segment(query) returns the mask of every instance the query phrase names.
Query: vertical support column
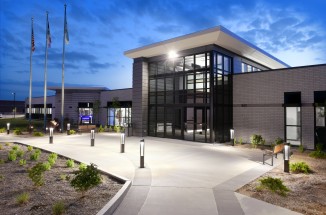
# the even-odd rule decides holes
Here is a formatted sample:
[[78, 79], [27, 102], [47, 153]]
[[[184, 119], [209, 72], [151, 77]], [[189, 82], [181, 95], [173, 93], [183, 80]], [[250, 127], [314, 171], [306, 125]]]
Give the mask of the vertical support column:
[[148, 64], [145, 58], [138, 58], [134, 59], [133, 68], [133, 93], [132, 104], [133, 102], [132, 115], [133, 135], [138, 136], [147, 136], [148, 116]]

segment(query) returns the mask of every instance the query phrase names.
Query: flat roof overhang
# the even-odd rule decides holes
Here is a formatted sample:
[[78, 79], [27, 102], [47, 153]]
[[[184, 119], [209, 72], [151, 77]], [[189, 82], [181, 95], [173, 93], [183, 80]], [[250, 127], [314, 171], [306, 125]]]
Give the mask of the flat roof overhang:
[[[64, 90], [69, 92], [74, 91], [84, 91], [88, 92], [93, 91], [100, 91], [109, 90], [105, 87], [64, 87]], [[62, 87], [56, 86], [51, 86], [46, 89], [51, 90], [52, 90], [60, 92], [62, 89]]]
[[133, 59], [143, 57], [148, 58], [161, 55], [167, 54], [172, 50], [177, 52], [180, 51], [190, 49], [207, 45], [215, 44], [226, 49], [246, 58], [250, 59], [267, 67], [271, 69], [286, 68], [290, 66], [254, 45], [245, 40], [222, 26], [218, 26], [213, 28], [185, 35], [149, 45], [134, 49], [129, 50], [124, 52], [126, 56]]

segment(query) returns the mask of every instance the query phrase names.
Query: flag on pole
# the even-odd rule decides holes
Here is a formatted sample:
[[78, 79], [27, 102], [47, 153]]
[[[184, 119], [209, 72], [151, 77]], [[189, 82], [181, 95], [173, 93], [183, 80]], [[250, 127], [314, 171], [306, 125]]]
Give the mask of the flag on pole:
[[64, 28], [65, 42], [67, 44], [69, 44], [69, 38], [68, 29], [67, 22], [66, 13], [65, 15], [65, 30]]
[[32, 26], [32, 31], [31, 44], [31, 49], [33, 53], [35, 51], [35, 47], [34, 34], [33, 28]]
[[49, 22], [48, 20], [47, 27], [47, 47], [50, 48], [51, 46], [51, 38], [50, 29]]

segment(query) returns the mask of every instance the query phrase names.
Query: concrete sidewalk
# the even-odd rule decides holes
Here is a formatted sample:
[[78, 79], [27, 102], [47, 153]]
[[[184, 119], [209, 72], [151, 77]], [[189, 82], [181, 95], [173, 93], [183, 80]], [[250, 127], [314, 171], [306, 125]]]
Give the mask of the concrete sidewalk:
[[[54, 136], [54, 144], [49, 144], [48, 137], [22, 138], [16, 136], [0, 134], [0, 142], [11, 141], [20, 142], [49, 150], [72, 158], [85, 163], [95, 163], [103, 170], [132, 180], [132, 186], [123, 201], [114, 213], [118, 215], [139, 214], [213, 214], [225, 215], [248, 214], [253, 215], [272, 214], [299, 214], [234, 192], [237, 189], [258, 177], [271, 169], [269, 165], [262, 165], [262, 153], [256, 150], [240, 149], [229, 146], [218, 144], [197, 143], [179, 140], [145, 137], [145, 168], [139, 168], [139, 138], [133, 137], [126, 137], [126, 153], [120, 154], [120, 135], [111, 133], [96, 134], [95, 146], [91, 148], [89, 134], [67, 136], [63, 134]], [[283, 160], [276, 159], [276, 165]]]

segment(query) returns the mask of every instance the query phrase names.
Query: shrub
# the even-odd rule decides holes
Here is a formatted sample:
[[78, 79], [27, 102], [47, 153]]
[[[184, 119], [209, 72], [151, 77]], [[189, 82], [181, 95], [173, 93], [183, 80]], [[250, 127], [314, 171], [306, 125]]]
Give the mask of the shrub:
[[0, 144], [0, 150], [2, 150], [3, 146], [4, 145]]
[[243, 143], [243, 139], [241, 138], [239, 138], [239, 142], [238, 142], [241, 146]]
[[66, 174], [61, 174], [60, 177], [61, 180], [66, 180], [67, 176]]
[[54, 215], [60, 215], [64, 214], [65, 210], [65, 206], [63, 202], [64, 201], [59, 201], [55, 203], [52, 207], [52, 211]]
[[13, 147], [12, 145], [12, 150], [16, 151], [20, 148], [16, 145], [14, 145]]
[[276, 144], [274, 145], [279, 145], [285, 142], [284, 141], [282, 138], [278, 137], [277, 137], [274, 142]]
[[26, 160], [24, 159], [20, 159], [19, 161], [19, 165], [22, 166], [26, 165]]
[[40, 149], [36, 149], [35, 152], [36, 153], [40, 155], [41, 154], [41, 150]]
[[30, 160], [36, 161], [37, 160], [40, 158], [40, 154], [36, 152], [33, 152], [30, 156]]
[[318, 143], [316, 146], [316, 150], [318, 151], [322, 151], [323, 149], [323, 144], [322, 143]]
[[72, 135], [76, 134], [76, 131], [74, 130], [69, 130], [69, 134]]
[[303, 145], [300, 145], [298, 148], [299, 152], [303, 153], [305, 149]]
[[309, 166], [304, 162], [298, 162], [296, 163], [290, 164], [290, 168], [291, 172], [296, 173], [302, 173], [307, 174], [311, 172], [311, 170]]
[[0, 164], [1, 164], [5, 163], [4, 159], [0, 159]]
[[33, 136], [39, 137], [43, 137], [45, 135], [41, 132], [36, 132], [38, 131], [34, 132], [33, 131]]
[[28, 170], [28, 175], [29, 177], [33, 182], [35, 186], [42, 186], [44, 183], [44, 177], [43, 175], [46, 170], [45, 169], [42, 163], [37, 163], [35, 166]]
[[52, 167], [56, 162], [56, 160], [50, 157], [48, 157], [48, 162]]
[[21, 149], [17, 150], [16, 153], [17, 157], [19, 157], [19, 158], [24, 156], [24, 154], [25, 152]]
[[58, 156], [56, 153], [52, 153], [49, 155], [49, 159], [50, 158], [56, 161]]
[[83, 170], [87, 168], [87, 165], [83, 163], [80, 163], [79, 168], [79, 170]]
[[0, 133], [5, 133], [6, 132], [6, 128], [0, 128]]
[[326, 153], [322, 151], [314, 151], [310, 153], [309, 152], [309, 156], [314, 158], [321, 159], [326, 159]]
[[48, 162], [44, 162], [43, 165], [44, 169], [46, 170], [50, 170], [51, 168], [51, 164], [47, 161]]
[[21, 204], [26, 204], [29, 200], [30, 198], [29, 193], [25, 192], [21, 194], [16, 197], [16, 200], [18, 204], [23, 205]]
[[22, 135], [22, 133], [21, 129], [17, 128], [15, 129], [14, 129], [13, 133], [16, 135]]
[[114, 131], [118, 133], [119, 133], [121, 129], [120, 126], [114, 126]]
[[16, 151], [12, 150], [10, 152], [9, 150], [8, 156], [8, 160], [11, 161], [15, 161], [17, 158]]
[[104, 130], [106, 129], [102, 127], [102, 126], [101, 124], [98, 130], [99, 133], [106, 131]]
[[66, 163], [67, 167], [73, 168], [74, 166], [74, 160], [70, 159], [66, 161]]
[[253, 148], [257, 148], [257, 146], [261, 144], [263, 145], [265, 144], [265, 140], [263, 139], [261, 135], [253, 134], [250, 138], [251, 143]]
[[1, 182], [4, 178], [4, 176], [2, 175], [0, 175], [0, 180]]
[[70, 183], [73, 188], [82, 193], [82, 196], [84, 196], [87, 191], [92, 188], [100, 184], [101, 182], [101, 177], [96, 165], [92, 164], [86, 167], [86, 169], [80, 170], [79, 170], [75, 173], [75, 177], [72, 179]]
[[282, 196], [286, 196], [287, 192], [291, 191], [284, 185], [282, 180], [279, 178], [266, 177], [259, 180], [260, 181], [260, 185], [257, 188], [258, 190], [267, 189], [278, 194]]
[[10, 146], [10, 143], [8, 142], [5, 143], [6, 146]]
[[33, 146], [28, 146], [27, 149], [29, 152], [33, 151]]

